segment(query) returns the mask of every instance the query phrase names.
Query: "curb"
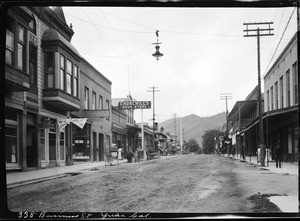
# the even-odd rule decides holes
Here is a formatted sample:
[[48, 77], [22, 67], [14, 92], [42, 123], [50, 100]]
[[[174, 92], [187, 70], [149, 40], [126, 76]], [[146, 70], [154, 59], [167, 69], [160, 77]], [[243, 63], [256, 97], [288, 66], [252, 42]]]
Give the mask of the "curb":
[[23, 181], [13, 183], [9, 184], [7, 184], [7, 190], [10, 189], [17, 187], [26, 185], [30, 184], [37, 183], [53, 179], [60, 178], [67, 176], [69, 175], [65, 173], [63, 174], [53, 175], [51, 176], [39, 178]]

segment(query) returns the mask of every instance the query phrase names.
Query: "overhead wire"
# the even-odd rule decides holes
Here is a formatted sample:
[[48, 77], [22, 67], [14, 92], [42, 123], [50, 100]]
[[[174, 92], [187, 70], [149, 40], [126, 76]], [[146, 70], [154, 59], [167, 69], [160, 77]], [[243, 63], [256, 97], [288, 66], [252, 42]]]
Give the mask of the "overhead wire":
[[287, 29], [293, 15], [296, 9], [295, 7], [291, 14], [287, 23], [283, 32], [279, 41], [275, 50], [269, 63], [264, 73], [264, 76], [268, 70], [269, 67], [275, 55], [280, 44]]
[[[115, 35], [116, 35], [118, 39], [121, 43], [125, 50], [126, 51], [128, 52], [128, 50], [124, 43], [123, 42], [119, 37], [116, 32]], [[133, 58], [131, 58], [133, 61], [142, 71], [144, 74], [144, 71], [137, 63]], [[105, 15], [104, 16], [107, 22], [110, 26], [111, 28], [112, 26], [111, 24]], [[142, 76], [147, 78], [148, 82], [149, 80], [149, 78], [148, 80], [147, 75], [143, 74]], [[100, 9], [100, 10], [103, 14], [103, 10]]]

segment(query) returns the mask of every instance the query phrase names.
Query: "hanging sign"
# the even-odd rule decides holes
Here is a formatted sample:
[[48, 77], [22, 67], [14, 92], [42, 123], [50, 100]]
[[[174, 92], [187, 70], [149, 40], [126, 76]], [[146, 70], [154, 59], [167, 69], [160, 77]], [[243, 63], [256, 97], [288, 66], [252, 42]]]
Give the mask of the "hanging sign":
[[151, 101], [123, 101], [118, 103], [118, 107], [121, 109], [150, 109], [151, 107]]
[[87, 120], [87, 118], [74, 118], [73, 120], [72, 118], [72, 123], [73, 123], [79, 127], [79, 128], [83, 129], [84, 126]]
[[58, 125], [60, 130], [62, 131], [72, 120], [70, 117], [69, 119], [65, 119], [57, 120]]
[[60, 130], [63, 130], [68, 124], [72, 122], [73, 123], [82, 129], [84, 126], [87, 120], [87, 118], [68, 118], [70, 119], [65, 119], [57, 120], [58, 125]]

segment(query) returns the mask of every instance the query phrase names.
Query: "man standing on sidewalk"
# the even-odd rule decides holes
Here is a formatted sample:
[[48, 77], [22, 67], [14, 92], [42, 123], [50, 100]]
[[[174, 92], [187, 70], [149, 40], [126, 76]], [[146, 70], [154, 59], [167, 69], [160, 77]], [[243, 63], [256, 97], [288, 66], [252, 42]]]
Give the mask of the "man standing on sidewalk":
[[282, 152], [280, 146], [280, 142], [278, 141], [277, 145], [275, 146], [274, 155], [275, 153], [276, 168], [278, 168], [278, 164], [279, 164], [279, 168], [281, 168], [282, 154]]

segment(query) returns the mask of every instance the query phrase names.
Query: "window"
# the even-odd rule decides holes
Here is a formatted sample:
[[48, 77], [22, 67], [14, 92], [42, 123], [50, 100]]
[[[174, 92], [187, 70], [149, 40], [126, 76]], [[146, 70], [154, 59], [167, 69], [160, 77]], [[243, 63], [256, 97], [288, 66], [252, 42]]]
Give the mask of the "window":
[[54, 86], [54, 56], [53, 52], [46, 52], [45, 55], [45, 62], [46, 78], [46, 88], [53, 88]]
[[25, 45], [25, 31], [23, 27], [19, 26], [18, 31], [18, 53], [17, 66], [20, 70], [24, 70], [24, 57], [25, 49], [24, 51]]
[[5, 60], [6, 64], [13, 65], [13, 61], [14, 47], [14, 27], [13, 20], [9, 18], [8, 19], [7, 23], [6, 36], [6, 45]]
[[73, 94], [76, 98], [78, 95], [78, 68], [75, 64], [73, 67]]
[[5, 146], [6, 162], [9, 163], [14, 163], [18, 162], [17, 156], [18, 144], [17, 126], [13, 125], [5, 125]]
[[99, 109], [103, 109], [103, 98], [100, 94], [99, 97]]
[[106, 108], [109, 109], [110, 109], [109, 106], [109, 100], [106, 100]]
[[267, 110], [270, 111], [270, 101], [269, 103], [270, 99], [269, 94], [269, 89], [267, 92]]
[[275, 109], [278, 109], [278, 82], [275, 82], [275, 86], [274, 90], [275, 96]]
[[64, 76], [65, 64], [65, 60], [64, 56], [61, 55], [60, 58], [60, 81], [59, 88], [63, 90], [64, 90]]
[[88, 105], [89, 101], [88, 102], [89, 94], [89, 89], [85, 87], [84, 90], [84, 109], [88, 110], [86, 109], [88, 109]]
[[283, 75], [281, 78], [280, 76], [279, 87], [280, 101], [280, 108], [283, 108]]
[[92, 110], [96, 110], [96, 94], [94, 91], [92, 94]]
[[286, 86], [287, 96], [286, 100], [287, 98], [286, 103], [288, 108], [290, 105], [290, 70], [287, 70], [286, 75]]
[[64, 132], [60, 132], [60, 160], [64, 160], [65, 159], [64, 155], [65, 157], [65, 134]]
[[37, 48], [31, 44], [29, 44], [29, 67], [30, 83], [32, 85], [37, 86]]
[[32, 15], [32, 19], [30, 23], [29, 22], [29, 27], [30, 31], [34, 34], [36, 34], [36, 22], [33, 16]]
[[72, 94], [72, 65], [71, 61], [67, 60], [66, 78], [66, 92], [70, 94]]
[[297, 62], [295, 62], [292, 67], [294, 79], [294, 104], [298, 104], [298, 73], [297, 66]]
[[274, 110], [274, 104], [273, 99], [274, 101], [273, 96], [273, 85], [270, 90], [270, 100], [271, 106], [271, 110]]

